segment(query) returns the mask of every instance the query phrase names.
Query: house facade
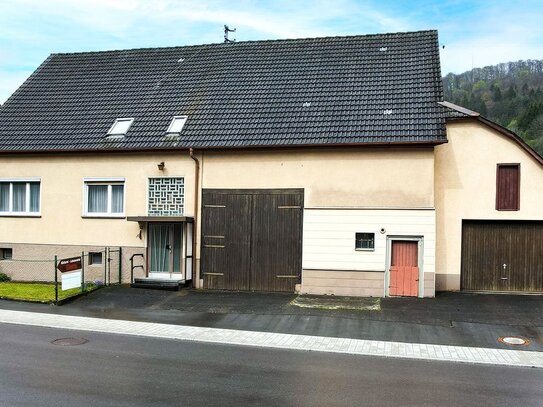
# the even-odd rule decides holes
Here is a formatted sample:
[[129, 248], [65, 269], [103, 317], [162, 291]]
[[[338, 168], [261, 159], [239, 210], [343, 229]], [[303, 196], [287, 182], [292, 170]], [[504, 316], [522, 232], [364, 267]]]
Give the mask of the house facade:
[[[543, 179], [542, 159], [512, 134], [474, 113], [442, 101], [437, 32], [426, 32], [255, 42], [171, 48], [51, 55], [0, 110], [0, 252], [0, 270], [18, 280], [34, 279], [17, 260], [75, 256], [82, 252], [89, 253], [87, 272], [99, 276], [107, 259], [99, 257], [103, 247], [122, 247], [121, 278], [127, 284], [135, 276], [190, 282], [194, 288], [291, 292], [356, 296], [434, 296], [436, 290], [543, 291], [541, 260], [542, 212], [537, 208]], [[507, 246], [510, 253], [521, 251], [527, 255], [495, 259], [505, 236], [518, 236]], [[476, 242], [495, 242], [480, 248]]]

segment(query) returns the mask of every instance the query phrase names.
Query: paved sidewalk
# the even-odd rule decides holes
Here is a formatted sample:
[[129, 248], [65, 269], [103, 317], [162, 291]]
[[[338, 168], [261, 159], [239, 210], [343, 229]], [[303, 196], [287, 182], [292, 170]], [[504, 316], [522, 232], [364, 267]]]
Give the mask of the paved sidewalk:
[[[407, 298], [385, 298], [380, 300], [380, 310], [322, 309], [302, 308], [291, 304], [298, 297], [293, 294], [232, 292], [185, 290], [175, 292], [134, 289], [123, 287], [104, 288], [59, 307], [10, 301], [0, 301], [0, 309], [110, 319], [223, 329], [382, 341], [414, 343], [543, 352], [543, 296], [482, 295], [461, 293], [441, 293], [434, 299]], [[519, 336], [529, 340], [528, 346], [512, 346], [499, 342], [498, 338], [504, 336]]]
[[250, 331], [199, 327], [128, 321], [18, 311], [0, 310], [0, 323], [18, 324], [53, 328], [140, 336], [233, 345], [307, 351], [339, 353], [355, 355], [416, 359], [468, 363], [543, 368], [543, 352], [538, 352], [494, 349], [484, 348], [425, 344], [356, 339]]

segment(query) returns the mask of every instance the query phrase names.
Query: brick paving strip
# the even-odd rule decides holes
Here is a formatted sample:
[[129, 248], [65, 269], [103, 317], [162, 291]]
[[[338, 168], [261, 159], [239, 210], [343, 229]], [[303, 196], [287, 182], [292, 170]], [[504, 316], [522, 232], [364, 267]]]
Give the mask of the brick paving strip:
[[0, 323], [4, 323], [116, 334], [232, 345], [333, 353], [369, 356], [389, 357], [480, 364], [543, 368], [543, 352], [526, 351], [411, 343], [300, 335], [187, 326], [72, 316], [18, 311], [0, 310]]

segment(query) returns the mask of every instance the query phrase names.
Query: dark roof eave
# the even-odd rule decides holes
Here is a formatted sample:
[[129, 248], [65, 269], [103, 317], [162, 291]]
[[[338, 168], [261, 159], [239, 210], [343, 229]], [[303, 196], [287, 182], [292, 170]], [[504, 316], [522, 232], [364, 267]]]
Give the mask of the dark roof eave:
[[237, 150], [256, 150], [285, 149], [289, 148], [293, 149], [304, 148], [330, 148], [353, 147], [373, 147], [396, 146], [433, 146], [443, 144], [449, 141], [445, 139], [439, 140], [400, 142], [350, 143], [312, 144], [282, 144], [272, 145], [266, 144], [242, 146], [214, 146], [200, 147], [196, 146], [192, 147], [170, 147], [166, 148], [162, 147], [152, 148], [129, 148], [87, 149], [61, 149], [19, 150], [0, 150], [0, 155], [19, 155], [42, 154], [59, 154], [88, 153], [126, 153], [153, 152], [164, 152], [187, 151], [191, 148], [195, 150], [216, 151], [226, 150], [230, 151]]

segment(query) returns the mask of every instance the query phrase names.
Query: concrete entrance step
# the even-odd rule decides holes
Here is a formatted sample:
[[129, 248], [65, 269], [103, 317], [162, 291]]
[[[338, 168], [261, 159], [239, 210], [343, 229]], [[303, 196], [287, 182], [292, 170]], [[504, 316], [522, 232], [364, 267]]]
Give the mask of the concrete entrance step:
[[177, 279], [169, 279], [147, 278], [136, 278], [131, 285], [132, 288], [138, 288], [155, 289], [166, 290], [177, 291], [185, 285], [185, 280]]

